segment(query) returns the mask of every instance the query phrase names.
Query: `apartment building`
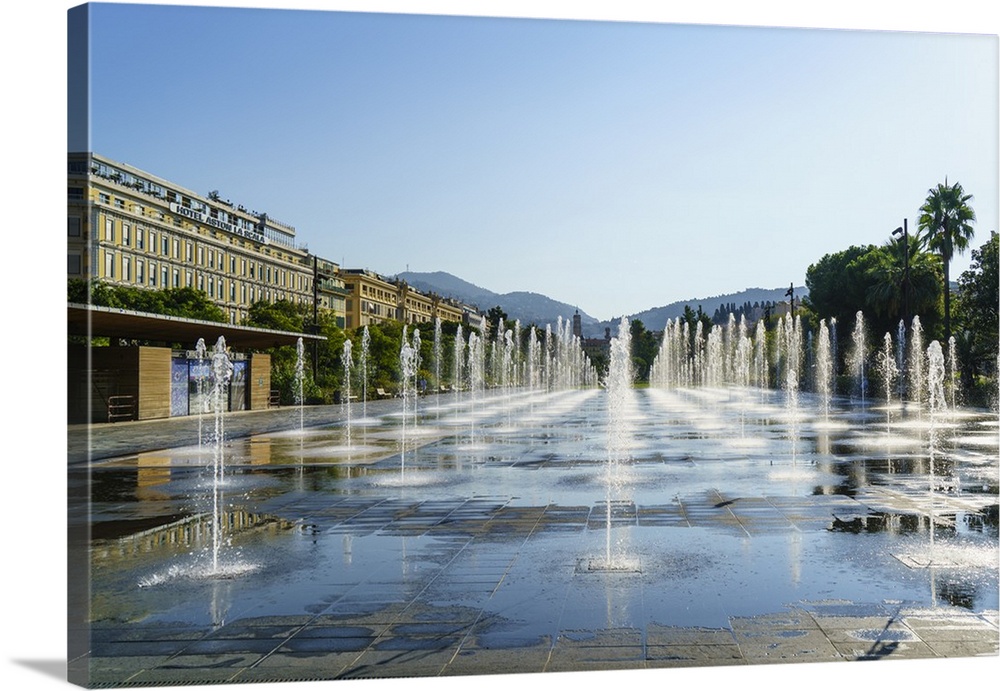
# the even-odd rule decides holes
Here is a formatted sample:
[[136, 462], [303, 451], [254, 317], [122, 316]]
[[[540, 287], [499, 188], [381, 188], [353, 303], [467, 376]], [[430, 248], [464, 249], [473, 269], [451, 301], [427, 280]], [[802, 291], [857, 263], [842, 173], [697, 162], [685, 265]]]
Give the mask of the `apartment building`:
[[347, 328], [355, 328], [388, 320], [396, 320], [413, 325], [431, 323], [436, 319], [468, 324], [479, 316], [475, 308], [441, 296], [420, 292], [403, 281], [385, 277], [366, 269], [342, 269], [340, 274], [347, 292], [345, 309]]
[[154, 289], [189, 287], [202, 291], [228, 314], [230, 323], [239, 324], [245, 321], [250, 305], [261, 300], [272, 302], [282, 300], [332, 310], [343, 325], [347, 294], [335, 263], [314, 256], [296, 242], [295, 227], [221, 198], [215, 191], [202, 195], [138, 169], [91, 152], [68, 154], [68, 278], [98, 279], [107, 283]]

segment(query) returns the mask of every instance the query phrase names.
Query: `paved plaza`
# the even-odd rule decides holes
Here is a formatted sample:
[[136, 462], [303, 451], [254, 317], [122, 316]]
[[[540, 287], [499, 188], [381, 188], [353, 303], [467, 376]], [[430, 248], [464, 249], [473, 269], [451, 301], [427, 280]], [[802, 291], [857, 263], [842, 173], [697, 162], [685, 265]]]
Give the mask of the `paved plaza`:
[[910, 433], [902, 414], [888, 435], [879, 411], [824, 426], [808, 416], [786, 418], [780, 401], [757, 395], [740, 403], [731, 395], [637, 393], [629, 462], [609, 476], [602, 393], [597, 390], [481, 401], [475, 416], [462, 401], [445, 396], [421, 399], [419, 417], [404, 428], [398, 399], [345, 407], [288, 408], [226, 415], [226, 476], [221, 501], [226, 543], [213, 553], [209, 443], [197, 448], [199, 421], [193, 418], [109, 425], [69, 429], [71, 525], [86, 526], [92, 604], [77, 625], [88, 646], [69, 663], [96, 687], [600, 670], [998, 655], [996, 485], [996, 428], [988, 416], [970, 416], [947, 426], [952, 442], [936, 451], [936, 469], [925, 468], [924, 436]]

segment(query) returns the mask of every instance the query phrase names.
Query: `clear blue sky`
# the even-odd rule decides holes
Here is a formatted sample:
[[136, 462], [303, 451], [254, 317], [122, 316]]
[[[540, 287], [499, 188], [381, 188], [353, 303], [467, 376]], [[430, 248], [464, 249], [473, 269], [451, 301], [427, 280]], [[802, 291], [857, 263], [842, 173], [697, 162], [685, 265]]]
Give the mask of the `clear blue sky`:
[[[384, 273], [445, 270], [498, 293], [523, 289], [543, 293], [605, 319], [684, 299], [803, 281], [808, 264], [852, 244], [883, 243], [906, 216], [912, 228], [927, 190], [947, 177], [974, 195], [978, 247], [997, 226], [997, 41], [995, 36], [681, 25], [651, 23], [345, 13], [324, 11], [95, 4], [92, 29], [92, 149], [203, 193], [217, 188], [222, 196], [292, 224], [311, 251], [349, 267], [369, 268]], [[953, 277], [969, 264], [969, 254], [954, 263]]]

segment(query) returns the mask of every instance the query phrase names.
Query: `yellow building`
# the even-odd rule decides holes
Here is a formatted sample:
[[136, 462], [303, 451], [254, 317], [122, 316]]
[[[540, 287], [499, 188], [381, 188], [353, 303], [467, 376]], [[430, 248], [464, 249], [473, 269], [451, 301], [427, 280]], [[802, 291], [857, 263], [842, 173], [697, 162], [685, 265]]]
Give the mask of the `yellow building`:
[[470, 316], [478, 314], [474, 308], [437, 295], [421, 293], [401, 280], [387, 278], [366, 269], [341, 269], [340, 275], [348, 295], [346, 302], [346, 328], [356, 328], [388, 320], [395, 320], [410, 324], [420, 324], [433, 323], [436, 318], [446, 321], [468, 323]]
[[68, 277], [100, 280], [107, 283], [154, 289], [189, 287], [205, 292], [212, 301], [228, 313], [230, 324], [243, 323], [253, 302], [283, 300], [333, 310], [342, 325], [346, 294], [335, 264], [314, 256], [297, 244], [294, 227], [220, 198], [214, 191], [204, 196], [130, 166], [93, 153], [70, 153], [68, 159]]

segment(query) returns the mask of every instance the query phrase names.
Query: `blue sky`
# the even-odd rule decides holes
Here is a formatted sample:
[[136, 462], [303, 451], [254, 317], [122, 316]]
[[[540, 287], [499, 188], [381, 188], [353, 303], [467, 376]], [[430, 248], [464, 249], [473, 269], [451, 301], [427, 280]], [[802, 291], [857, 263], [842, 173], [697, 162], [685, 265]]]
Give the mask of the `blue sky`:
[[92, 149], [207, 194], [209, 190], [294, 225], [309, 250], [335, 261], [384, 273], [445, 270], [497, 292], [529, 289], [578, 306], [595, 317], [609, 318], [678, 300], [803, 281], [807, 266], [825, 254], [858, 243], [882, 243], [906, 216], [912, 225], [927, 190], [947, 176], [973, 194], [982, 239], [997, 225], [997, 45], [995, 37], [882, 32], [677, 25], [651, 23], [351, 13], [325, 11], [97, 4], [92, 24]]
[[[852, 244], [882, 243], [907, 216], [912, 228], [927, 190], [948, 176], [974, 195], [979, 246], [997, 226], [997, 42], [995, 36], [468, 17], [227, 8], [95, 4], [92, 29], [92, 149], [203, 193], [218, 189], [222, 196], [292, 224], [310, 250], [350, 268], [369, 268], [384, 273], [445, 270], [498, 293], [523, 289], [543, 293], [604, 319], [683, 299], [803, 282], [808, 264]], [[968, 265], [969, 255], [955, 262], [953, 276]]]

